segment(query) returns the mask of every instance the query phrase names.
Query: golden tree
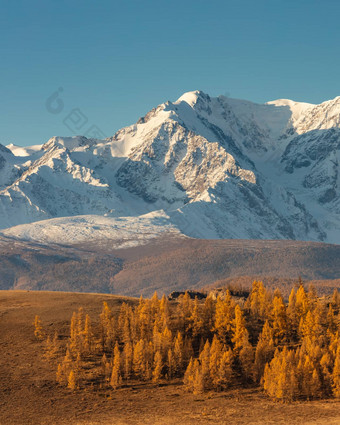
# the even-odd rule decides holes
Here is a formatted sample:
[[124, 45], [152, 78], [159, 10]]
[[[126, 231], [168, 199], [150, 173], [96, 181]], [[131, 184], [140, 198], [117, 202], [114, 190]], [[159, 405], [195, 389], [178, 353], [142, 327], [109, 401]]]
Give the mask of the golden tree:
[[197, 359], [194, 362], [194, 372], [193, 389], [193, 393], [195, 394], [199, 394], [203, 392], [207, 389], [207, 379], [206, 381], [207, 375], [204, 373], [202, 365], [200, 365]]
[[156, 318], [159, 328], [159, 330], [162, 331], [167, 327], [169, 328], [170, 326], [170, 316], [169, 303], [168, 298], [164, 295], [163, 295], [160, 302], [159, 306], [159, 310], [157, 320]]
[[340, 310], [340, 295], [338, 290], [336, 289], [335, 289], [332, 296], [331, 304], [335, 313], [338, 314], [339, 314]]
[[152, 379], [154, 383], [158, 383], [159, 382], [162, 375], [163, 366], [163, 362], [161, 353], [158, 351], [155, 353], [154, 360], [152, 375]]
[[249, 309], [253, 317], [264, 320], [267, 315], [268, 307], [270, 304], [270, 295], [264, 286], [262, 281], [257, 281], [255, 280], [252, 285], [252, 289], [250, 294], [246, 302], [246, 308], [250, 308]]
[[213, 329], [217, 334], [222, 342], [226, 342], [230, 340], [233, 320], [234, 318], [235, 304], [231, 297], [229, 289], [226, 292], [225, 298], [223, 300], [219, 295], [216, 301], [216, 306], [215, 321]]
[[241, 349], [242, 349], [244, 342], [244, 335], [248, 336], [248, 334], [247, 330], [245, 326], [245, 320], [241, 309], [239, 305], [236, 305], [235, 310], [235, 317], [232, 323], [232, 339], [231, 339], [234, 345], [234, 352], [238, 354]]
[[[199, 372], [195, 378], [196, 379], [197, 378], [202, 386], [203, 386], [203, 390], [211, 387], [210, 366], [210, 353], [211, 349], [209, 341], [207, 340], [202, 351], [201, 352], [199, 358], [200, 363], [200, 367], [198, 371], [195, 372]], [[201, 392], [199, 391], [197, 390], [197, 392]]]
[[72, 390], [75, 390], [77, 387], [77, 381], [75, 372], [72, 370], [71, 370], [68, 376], [68, 383], [67, 387]]
[[264, 373], [263, 382], [264, 389], [269, 396], [273, 398], [285, 401], [290, 401], [294, 400], [297, 394], [297, 388], [298, 384], [296, 376], [295, 357], [294, 351], [288, 350], [285, 346], [282, 351], [276, 350], [273, 358], [269, 364], [266, 364]]
[[114, 351], [113, 362], [113, 366], [110, 380], [110, 384], [113, 389], [117, 389], [121, 384], [122, 379], [121, 374], [121, 357], [119, 347], [117, 342], [115, 345]]
[[191, 358], [188, 365], [184, 375], [183, 381], [184, 385], [187, 390], [192, 392], [193, 391], [194, 377], [194, 361], [192, 357]]
[[42, 322], [39, 316], [37, 314], [35, 317], [34, 323], [35, 331], [34, 329], [34, 334], [37, 340], [41, 340], [40, 341], [44, 339], [45, 334], [43, 329]]
[[254, 372], [254, 378], [256, 382], [260, 382], [263, 375], [266, 363], [270, 362], [273, 356], [274, 352], [273, 332], [267, 319], [261, 331], [257, 345], [255, 353]]
[[304, 318], [309, 310], [309, 302], [307, 294], [304, 288], [303, 284], [301, 284], [298, 289], [296, 293], [296, 297], [295, 306], [298, 320], [299, 322], [303, 316]]
[[176, 369], [176, 363], [174, 355], [172, 349], [170, 349], [168, 350], [167, 361], [167, 376], [168, 380], [170, 380], [174, 377]]
[[151, 369], [150, 354], [152, 355], [153, 348], [151, 343], [151, 347], [145, 340], [141, 339], [134, 345], [133, 356], [133, 370], [136, 377], [142, 380], [149, 380], [151, 377], [151, 373], [152, 373]]
[[332, 376], [333, 380], [333, 393], [335, 397], [339, 398], [340, 396], [340, 344], [337, 349], [336, 354]]
[[123, 371], [123, 375], [125, 380], [129, 380], [131, 376], [133, 369], [133, 347], [131, 343], [127, 342], [124, 346], [122, 357]]
[[273, 298], [270, 315], [272, 321], [273, 337], [276, 345], [282, 342], [286, 341], [288, 334], [288, 328], [289, 330], [288, 321], [286, 307], [281, 297], [276, 296]]
[[191, 315], [188, 319], [188, 330], [190, 330], [192, 334], [193, 338], [195, 338], [200, 335], [202, 334], [203, 327], [203, 323], [199, 309], [199, 303], [197, 297], [196, 297], [194, 301]]
[[192, 301], [188, 292], [186, 291], [184, 295], [181, 295], [178, 299], [178, 304], [176, 313], [177, 321], [177, 327], [185, 332], [187, 332], [189, 328], [190, 322], [190, 318], [192, 314]]
[[248, 330], [247, 332], [247, 329], [243, 335], [243, 337], [242, 344], [240, 348], [238, 356], [239, 358], [240, 363], [242, 367], [243, 376], [248, 380], [252, 380], [253, 379], [254, 371], [254, 351], [252, 346], [249, 342]]
[[66, 383], [66, 378], [65, 373], [63, 367], [63, 365], [59, 363], [57, 369], [56, 376], [56, 380], [58, 384], [63, 385]]
[[172, 345], [172, 332], [166, 327], [163, 331], [161, 335], [161, 342], [160, 351], [162, 355], [163, 358], [165, 358], [168, 352]]
[[204, 334], [204, 337], [207, 338], [213, 330], [215, 321], [215, 302], [211, 296], [208, 296], [205, 300], [203, 307], [202, 314], [202, 322], [203, 320], [202, 330]]
[[46, 340], [45, 354], [45, 357], [49, 359], [52, 359], [58, 356], [59, 350], [59, 346], [58, 335], [56, 331], [52, 340], [49, 335]]
[[111, 367], [110, 363], [107, 358], [106, 354], [104, 353], [102, 357], [101, 362], [102, 373], [104, 377], [105, 382], [108, 382], [110, 378]]
[[177, 376], [182, 374], [184, 366], [184, 362], [183, 355], [184, 345], [182, 336], [180, 332], [178, 332], [176, 337], [175, 339], [173, 352], [174, 360], [174, 372]]
[[221, 358], [219, 363], [218, 376], [217, 382], [216, 389], [225, 389], [229, 387], [233, 381], [234, 375], [233, 367], [234, 359], [233, 353], [230, 347], [225, 351], [224, 351]]
[[322, 376], [322, 391], [324, 395], [328, 397], [332, 394], [332, 376], [333, 362], [331, 357], [328, 351], [325, 351], [322, 356], [320, 360], [320, 364]]
[[209, 365], [209, 369], [211, 382], [213, 387], [217, 389], [219, 387], [220, 381], [219, 371], [220, 367], [221, 358], [223, 355], [223, 346], [215, 334], [210, 348]]
[[93, 333], [92, 329], [90, 316], [87, 314], [86, 313], [84, 329], [83, 333], [84, 337], [84, 350], [86, 354], [88, 354], [92, 351], [93, 347]]

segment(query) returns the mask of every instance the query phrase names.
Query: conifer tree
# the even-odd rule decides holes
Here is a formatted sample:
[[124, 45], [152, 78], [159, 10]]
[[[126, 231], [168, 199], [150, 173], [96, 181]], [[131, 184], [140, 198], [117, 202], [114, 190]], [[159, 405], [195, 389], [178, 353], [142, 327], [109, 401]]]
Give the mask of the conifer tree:
[[235, 304], [232, 299], [229, 290], [227, 290], [224, 300], [219, 295], [216, 301], [216, 308], [214, 328], [213, 329], [217, 334], [222, 343], [229, 342], [231, 337], [232, 324], [234, 319]]
[[204, 335], [202, 335], [206, 338], [208, 338], [213, 330], [215, 321], [215, 303], [212, 297], [211, 296], [207, 296], [204, 303], [203, 307], [202, 316], [202, 322], [203, 322], [202, 326]]
[[154, 318], [156, 316], [160, 309], [160, 301], [158, 297], [157, 291], [155, 291], [151, 299], [150, 300], [151, 316]]
[[194, 381], [194, 372], [195, 374], [194, 365], [194, 361], [192, 357], [191, 358], [188, 365], [184, 375], [183, 382], [186, 389], [186, 390], [191, 392], [193, 391]]
[[[197, 380], [197, 385], [202, 385], [202, 389], [207, 389], [211, 387], [210, 366], [210, 353], [211, 349], [209, 341], [207, 340], [204, 346], [204, 348], [200, 354], [199, 358], [200, 362], [200, 367], [196, 374], [197, 376], [194, 378], [199, 380], [199, 384]], [[197, 389], [197, 393], [202, 391]]]
[[242, 349], [244, 342], [244, 336], [248, 334], [245, 325], [245, 320], [243, 314], [239, 305], [236, 305], [235, 310], [235, 319], [233, 320], [232, 327], [232, 341], [234, 345], [234, 352], [237, 353]]
[[277, 349], [271, 362], [266, 364], [264, 374], [263, 383], [264, 389], [270, 397], [285, 401], [290, 401], [294, 400], [297, 394], [297, 381], [295, 369], [295, 357], [294, 352], [285, 347], [281, 352]]
[[169, 303], [168, 298], [164, 295], [163, 295], [160, 302], [159, 307], [159, 319], [158, 317], [157, 321], [159, 324], [159, 330], [162, 331], [167, 327], [169, 328], [170, 326], [170, 316]]
[[123, 375], [125, 380], [129, 380], [131, 376], [133, 368], [133, 348], [132, 344], [129, 342], [124, 345], [124, 346], [122, 358], [123, 366]]
[[289, 321], [291, 337], [295, 340], [297, 336], [297, 331], [299, 324], [299, 318], [297, 313], [296, 302], [296, 293], [294, 288], [293, 288], [290, 293], [289, 298], [287, 310], [287, 313]]
[[328, 333], [334, 334], [336, 331], [338, 326], [337, 325], [337, 321], [335, 316], [334, 311], [332, 304], [330, 304], [328, 309], [327, 316]]
[[183, 355], [184, 345], [182, 336], [180, 332], [178, 332], [176, 337], [175, 339], [173, 352], [174, 360], [174, 373], [178, 376], [182, 374], [184, 367], [184, 360]]
[[55, 358], [58, 354], [59, 349], [58, 336], [56, 332], [52, 340], [49, 335], [47, 338], [45, 344], [45, 357], [49, 359], [51, 359]]
[[340, 398], [340, 345], [339, 345], [336, 352], [336, 355], [334, 363], [334, 367], [332, 376], [333, 380], [333, 393], [335, 397]]
[[78, 335], [82, 335], [84, 327], [84, 314], [83, 307], [79, 307], [78, 312], [76, 318], [77, 316], [76, 328], [76, 332]]
[[34, 333], [36, 339], [42, 341], [44, 338], [45, 334], [43, 329], [42, 322], [39, 316], [37, 315], [35, 316], [34, 325], [35, 328]]
[[287, 314], [286, 307], [281, 297], [275, 296], [272, 302], [271, 312], [270, 314], [272, 321], [273, 337], [276, 344], [282, 343], [287, 340], [288, 332], [288, 319]]
[[218, 377], [216, 389], [227, 389], [231, 384], [233, 380], [234, 375], [233, 368], [234, 357], [231, 349], [230, 347], [225, 351], [223, 352], [219, 365], [218, 373]]
[[77, 383], [76, 376], [73, 370], [71, 370], [68, 376], [68, 385], [67, 387], [72, 390], [75, 390], [77, 387]]
[[193, 365], [194, 372], [193, 389], [193, 393], [195, 394], [199, 394], [203, 392], [207, 389], [207, 375], [204, 373], [202, 365], [199, 365], [199, 363], [197, 359], [194, 362], [194, 367]]
[[322, 356], [320, 362], [321, 371], [322, 375], [322, 393], [327, 397], [331, 395], [332, 391], [332, 374], [333, 362], [330, 355], [328, 351], [325, 351]]
[[157, 323], [155, 323], [153, 329], [152, 342], [153, 340], [153, 348], [154, 352], [159, 351], [162, 349], [162, 333], [163, 332], [159, 331], [159, 326], [158, 328]]
[[162, 375], [163, 366], [163, 362], [161, 353], [158, 350], [155, 354], [153, 368], [152, 375], [152, 379], [154, 383], [158, 383], [159, 382]]
[[301, 284], [298, 289], [296, 293], [296, 298], [295, 305], [298, 321], [299, 322], [300, 322], [301, 318], [305, 317], [309, 309], [309, 302], [308, 297], [304, 288], [303, 284]]
[[220, 366], [221, 358], [223, 354], [223, 349], [222, 345], [216, 335], [215, 335], [212, 342], [210, 349], [209, 364], [209, 369], [211, 382], [213, 387], [216, 389], [219, 387], [220, 381], [219, 370]]
[[176, 364], [174, 355], [172, 349], [170, 349], [168, 350], [167, 363], [167, 374], [168, 380], [170, 380], [174, 377], [176, 370]]
[[253, 317], [263, 320], [266, 318], [267, 314], [268, 307], [270, 303], [270, 296], [268, 292], [264, 286], [262, 281], [257, 281], [255, 280], [252, 285], [252, 289], [246, 303], [246, 308], [250, 308], [249, 309]]
[[80, 352], [78, 352], [77, 357], [74, 363], [74, 369], [77, 377], [79, 377], [81, 373], [81, 369], [82, 365], [81, 355]]
[[240, 363], [242, 367], [243, 375], [247, 380], [251, 380], [253, 379], [254, 371], [254, 351], [252, 346], [249, 342], [248, 332], [246, 329], [243, 335], [243, 337], [242, 344], [239, 351], [239, 357]]
[[68, 376], [71, 369], [73, 365], [73, 359], [71, 354], [69, 348], [67, 348], [66, 351], [62, 364], [62, 368], [65, 374], [65, 376]]
[[122, 378], [121, 375], [121, 357], [119, 347], [117, 342], [114, 349], [113, 365], [110, 382], [110, 384], [113, 389], [117, 389], [120, 386]]
[[188, 320], [188, 328], [191, 332], [192, 333], [192, 337], [195, 338], [202, 334], [203, 324], [203, 323], [199, 309], [199, 303], [197, 297], [196, 297], [194, 301], [191, 315]]
[[77, 336], [77, 316], [76, 312], [73, 312], [72, 319], [71, 317], [70, 330], [69, 349], [73, 354], [76, 353], [78, 345]]
[[186, 290], [185, 294], [180, 296], [178, 300], [177, 313], [176, 311], [177, 322], [177, 326], [178, 328], [186, 333], [188, 332], [190, 323], [190, 318], [192, 314], [192, 301], [188, 292]]
[[254, 372], [254, 378], [256, 382], [260, 382], [263, 375], [266, 363], [270, 362], [273, 356], [274, 352], [273, 332], [269, 324], [268, 320], [266, 320], [261, 333], [257, 344], [255, 353]]
[[338, 290], [336, 289], [335, 289], [332, 296], [331, 304], [333, 309], [335, 313], [335, 314], [339, 314], [340, 310], [340, 295]]
[[83, 335], [84, 333], [84, 351], [87, 355], [88, 354], [92, 351], [93, 345], [93, 334], [92, 329], [90, 316], [87, 314], [86, 313], [84, 329]]
[[165, 358], [168, 352], [172, 345], [172, 332], [166, 327], [163, 331], [161, 335], [161, 342], [160, 351], [163, 358]]
[[56, 380], [58, 384], [62, 385], [66, 383], [66, 379], [64, 370], [63, 365], [59, 363], [57, 369], [56, 376]]
[[191, 338], [186, 337], [184, 338], [183, 347], [183, 357], [182, 355], [183, 363], [183, 367], [186, 367], [188, 364], [191, 357], [193, 357], [194, 353], [194, 351], [192, 347], [192, 342]]
[[[152, 371], [151, 370], [151, 366], [149, 358], [150, 357], [148, 351], [151, 352], [146, 341], [141, 338], [134, 347], [133, 362], [133, 369], [135, 376], [142, 380], [149, 380], [151, 376]], [[151, 349], [152, 351], [152, 346]]]
[[145, 300], [141, 297], [140, 300], [139, 305], [137, 309], [137, 320], [139, 331], [139, 335], [140, 339], [150, 339], [152, 330], [153, 318], [151, 304]]
[[337, 351], [337, 349], [340, 344], [339, 330], [334, 333], [335, 334], [329, 333], [329, 338], [330, 342], [329, 347], [330, 354], [332, 355], [333, 359], [335, 359]]
[[[108, 302], [103, 302], [102, 311], [100, 315], [101, 335], [101, 340], [103, 349], [112, 350], [115, 344], [116, 337], [114, 325], [114, 321], [112, 315], [112, 313], [107, 303]], [[121, 307], [121, 311], [123, 316], [125, 312], [124, 307], [128, 307], [124, 302]]]
[[101, 361], [102, 374], [103, 374], [105, 382], [108, 381], [109, 381], [111, 368], [110, 363], [107, 358], [106, 354], [104, 353], [102, 358]]
[[308, 311], [305, 317], [301, 317], [299, 327], [299, 331], [301, 338], [305, 337], [312, 338], [313, 334], [314, 323], [314, 319], [313, 315], [311, 311]]

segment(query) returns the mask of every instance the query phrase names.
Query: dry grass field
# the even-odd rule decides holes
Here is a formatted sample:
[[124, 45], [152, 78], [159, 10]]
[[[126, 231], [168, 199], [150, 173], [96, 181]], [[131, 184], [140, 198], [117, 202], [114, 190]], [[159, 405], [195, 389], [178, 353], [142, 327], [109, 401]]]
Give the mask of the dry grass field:
[[[257, 388], [240, 389], [236, 387], [224, 393], [207, 393], [199, 396], [186, 393], [180, 382], [156, 386], [152, 384], [138, 384], [114, 391], [107, 389], [92, 391], [73, 391], [58, 386], [55, 382], [55, 365], [43, 359], [42, 352], [43, 344], [34, 339], [32, 323], [36, 314], [40, 315], [44, 326], [52, 336], [56, 329], [60, 335], [66, 337], [70, 318], [73, 312], [81, 306], [94, 318], [100, 313], [104, 299], [112, 307], [119, 306], [125, 298], [111, 295], [52, 292], [17, 291], [0, 291], [0, 425], [72, 425], [175, 424], [233, 424], [238, 425], [245, 424], [340, 425], [340, 401], [332, 400], [284, 404], [272, 402]], [[129, 298], [130, 303], [137, 301]]]

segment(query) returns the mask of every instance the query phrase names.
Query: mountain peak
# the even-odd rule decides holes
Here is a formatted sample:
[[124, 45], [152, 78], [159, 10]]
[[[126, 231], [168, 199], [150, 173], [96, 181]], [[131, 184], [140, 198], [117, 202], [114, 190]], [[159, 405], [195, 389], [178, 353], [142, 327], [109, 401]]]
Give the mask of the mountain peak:
[[202, 91], [198, 90], [194, 90], [196, 91], [190, 91], [183, 94], [175, 103], [185, 102], [189, 104], [190, 106], [194, 106], [198, 101], [199, 99], [207, 101], [210, 101], [210, 96]]
[[297, 105], [303, 105], [306, 107], [313, 107], [317, 105], [309, 103], [303, 102], [299, 102], [289, 99], [275, 99], [277, 100], [270, 101], [265, 104], [271, 104], [277, 106], [289, 106], [289, 107]]

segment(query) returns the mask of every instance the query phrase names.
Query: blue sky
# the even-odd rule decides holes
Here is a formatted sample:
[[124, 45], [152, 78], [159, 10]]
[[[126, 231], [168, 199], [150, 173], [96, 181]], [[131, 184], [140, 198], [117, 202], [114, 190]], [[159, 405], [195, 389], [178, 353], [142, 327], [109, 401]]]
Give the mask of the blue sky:
[[[0, 143], [26, 145], [42, 143], [55, 135], [74, 135], [64, 122], [75, 108], [87, 120], [80, 133], [95, 125], [106, 136], [112, 136], [119, 128], [133, 123], [153, 107], [167, 100], [175, 100], [184, 92], [199, 89], [212, 95], [226, 94], [232, 97], [261, 102], [282, 98], [318, 103], [340, 95], [340, 27], [339, 23], [340, 5], [339, 0], [240, 0], [228, 1], [174, 0], [170, 1], [110, 0], [40, 0], [0, 0]], [[59, 94], [62, 105], [52, 113], [46, 107], [46, 101], [59, 88], [63, 89]]]

